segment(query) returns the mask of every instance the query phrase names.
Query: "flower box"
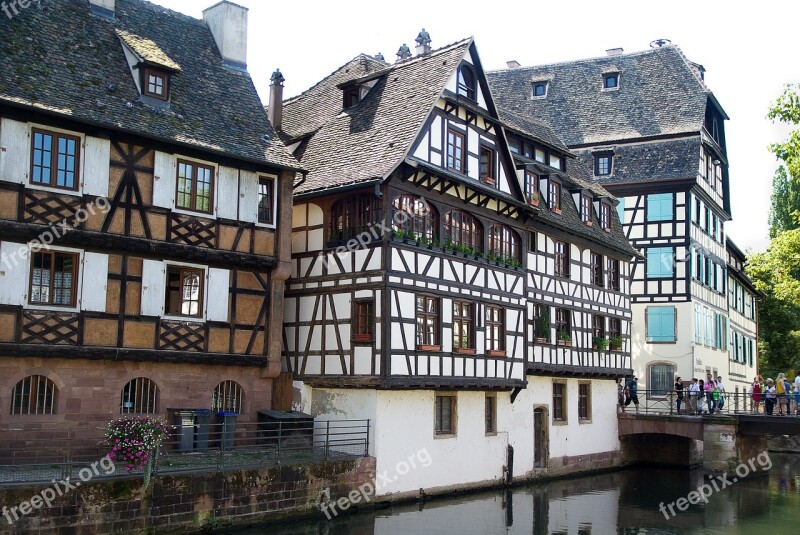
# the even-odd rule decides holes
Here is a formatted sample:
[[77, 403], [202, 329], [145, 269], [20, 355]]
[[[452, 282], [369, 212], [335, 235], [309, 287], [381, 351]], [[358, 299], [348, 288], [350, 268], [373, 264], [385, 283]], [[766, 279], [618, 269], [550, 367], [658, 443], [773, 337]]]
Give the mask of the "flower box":
[[372, 342], [373, 338], [373, 335], [369, 334], [354, 334], [353, 337], [353, 341], [356, 342]]
[[482, 180], [486, 185], [491, 186], [495, 186], [496, 182], [494, 178], [490, 177], [484, 177]]
[[571, 347], [571, 341], [567, 340], [558, 340], [556, 344], [560, 346]]
[[504, 350], [489, 350], [486, 352], [488, 356], [497, 357], [505, 357], [506, 355], [506, 351]]
[[418, 345], [417, 348], [418, 351], [441, 351], [441, 346], [439, 345]]
[[560, 215], [562, 214], [562, 210], [557, 208], [553, 208], [552, 207], [551, 212], [555, 214]]
[[457, 348], [453, 351], [456, 353], [463, 354], [475, 355], [476, 353], [476, 349], [466, 348]]
[[536, 337], [535, 339], [535, 343], [540, 344], [547, 344], [549, 343], [549, 339], [548, 338], [540, 337]]

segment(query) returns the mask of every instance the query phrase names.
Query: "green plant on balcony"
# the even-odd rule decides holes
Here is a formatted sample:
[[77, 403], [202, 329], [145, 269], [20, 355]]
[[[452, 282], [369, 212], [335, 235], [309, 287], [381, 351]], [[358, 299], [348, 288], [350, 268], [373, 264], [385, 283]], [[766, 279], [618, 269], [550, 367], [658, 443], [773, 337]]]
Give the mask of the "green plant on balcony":
[[594, 346], [599, 352], [603, 352], [608, 349], [609, 345], [609, 339], [604, 337], [594, 338]]
[[550, 314], [550, 307], [542, 305], [541, 314], [535, 321], [535, 336], [537, 339], [549, 342], [551, 333]]
[[623, 345], [623, 339], [619, 336], [613, 336], [609, 338], [609, 345], [611, 350], [621, 350]]
[[566, 331], [558, 331], [557, 334], [557, 339], [558, 341], [564, 343], [565, 345], [571, 343], [571, 335]]

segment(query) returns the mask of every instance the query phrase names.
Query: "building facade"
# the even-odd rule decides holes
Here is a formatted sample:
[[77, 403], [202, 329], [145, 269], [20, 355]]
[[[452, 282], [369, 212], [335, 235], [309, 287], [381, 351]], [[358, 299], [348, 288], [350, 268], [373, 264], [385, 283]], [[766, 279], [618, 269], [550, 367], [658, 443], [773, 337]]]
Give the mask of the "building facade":
[[744, 371], [729, 355], [729, 346], [734, 327], [730, 324], [725, 224], [730, 218], [728, 162], [724, 124], [728, 117], [704, 81], [704, 67], [688, 60], [678, 47], [659, 39], [647, 51], [624, 54], [621, 49], [610, 49], [605, 57], [532, 67], [512, 68], [487, 74], [498, 103], [522, 115], [546, 121], [591, 170], [593, 183], [600, 184], [620, 199], [618, 210], [631, 244], [641, 253], [631, 267], [631, 296], [633, 303], [633, 365], [641, 387], [664, 393], [671, 390], [675, 378], [705, 377], [707, 373], [726, 375], [730, 390], [750, 383], [743, 378], [756, 372], [757, 355]]
[[[271, 96], [270, 115], [287, 144], [308, 171], [307, 179], [294, 190], [292, 268], [285, 299], [285, 370], [294, 376], [294, 407], [320, 418], [369, 418], [372, 422], [370, 450], [376, 457], [378, 473], [391, 473], [422, 449], [430, 455], [431, 466], [400, 474], [392, 484], [378, 489], [380, 495], [485, 484], [599, 462], [613, 463], [618, 447], [615, 410], [591, 410], [616, 404], [616, 378], [630, 372], [629, 262], [633, 254], [614, 210], [616, 200], [602, 188], [581, 179], [580, 164], [547, 126], [497, 110], [472, 39], [431, 51], [427, 35], [419, 34], [417, 56], [402, 48], [395, 64], [361, 54], [300, 95], [284, 102]], [[281, 91], [276, 72], [272, 91]]]
[[0, 425], [57, 424], [92, 430], [123, 414], [167, 415], [170, 408], [194, 408], [237, 412], [242, 420], [255, 419], [255, 410], [272, 408], [273, 380], [280, 373], [283, 291], [290, 258], [291, 190], [299, 166], [272, 129], [245, 67], [247, 10], [226, 1], [211, 7], [200, 21], [140, 0], [76, 0], [45, 4], [0, 22], [3, 36], [20, 44], [4, 51], [0, 59], [4, 74], [0, 83], [0, 225], [2, 264], [0, 271]]
[[730, 368], [729, 375], [738, 379], [734, 392], [746, 392], [750, 389], [740, 383], [751, 383], [757, 374], [753, 371], [757, 361], [758, 319], [757, 300], [764, 297], [763, 293], [757, 290], [753, 282], [745, 273], [746, 256], [729, 237], [726, 241], [727, 256], [728, 290], [728, 301], [730, 324], [729, 349]]

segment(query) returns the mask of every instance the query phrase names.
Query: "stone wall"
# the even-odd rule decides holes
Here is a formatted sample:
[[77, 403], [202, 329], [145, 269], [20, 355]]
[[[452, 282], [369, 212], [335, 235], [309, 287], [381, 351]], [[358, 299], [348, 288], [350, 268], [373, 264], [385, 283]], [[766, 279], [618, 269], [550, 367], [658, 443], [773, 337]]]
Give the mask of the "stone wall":
[[[85, 484], [52, 501], [52, 507], [42, 505], [26, 516], [5, 510], [0, 518], [0, 533], [40, 535], [62, 533], [76, 534], [197, 532], [226, 526], [245, 525], [317, 513], [320, 501], [343, 500], [357, 492], [362, 502], [365, 495], [371, 496], [375, 473], [375, 458], [368, 457], [309, 464], [212, 473], [199, 473], [154, 477], [148, 489], [144, 491], [141, 477]], [[9, 508], [25, 502], [35, 505], [33, 496], [41, 496], [45, 486], [0, 489], [0, 503]], [[14, 522], [14, 513], [21, 518]]]

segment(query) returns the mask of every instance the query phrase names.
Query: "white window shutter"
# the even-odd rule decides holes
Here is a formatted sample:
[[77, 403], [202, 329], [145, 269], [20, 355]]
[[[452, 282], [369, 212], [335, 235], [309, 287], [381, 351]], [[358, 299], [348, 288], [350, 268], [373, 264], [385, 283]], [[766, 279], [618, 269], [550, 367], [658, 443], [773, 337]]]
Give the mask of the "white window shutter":
[[0, 180], [22, 184], [27, 183], [30, 164], [30, 133], [28, 124], [4, 118], [0, 124]]
[[107, 285], [108, 275], [108, 255], [88, 252], [84, 253], [82, 273], [82, 285], [80, 305], [81, 309], [86, 311], [105, 312], [106, 308]]
[[84, 169], [83, 193], [107, 198], [109, 186], [110, 154], [110, 140], [87, 136], [85, 142], [85, 150], [83, 155]]
[[237, 219], [238, 191], [238, 179], [239, 172], [237, 169], [223, 166], [219, 166], [218, 171], [218, 177], [216, 187], [217, 194], [216, 211], [218, 217], [229, 219]]
[[162, 316], [164, 313], [164, 309], [166, 285], [165, 266], [164, 262], [151, 260], [143, 260], [142, 277], [141, 314], [144, 316]]
[[153, 205], [171, 209], [175, 207], [175, 196], [177, 175], [176, 159], [175, 155], [166, 153], [156, 150], [154, 160]]
[[20, 306], [26, 304], [28, 296], [30, 266], [29, 261], [29, 250], [26, 244], [7, 242], [1, 242], [0, 247], [0, 305], [9, 305]]
[[257, 222], [258, 212], [258, 173], [242, 171], [240, 181], [239, 218], [241, 221], [253, 223]]
[[230, 281], [230, 271], [222, 269], [209, 268], [207, 274], [206, 309], [206, 320], [213, 321], [228, 322], [229, 295]]

